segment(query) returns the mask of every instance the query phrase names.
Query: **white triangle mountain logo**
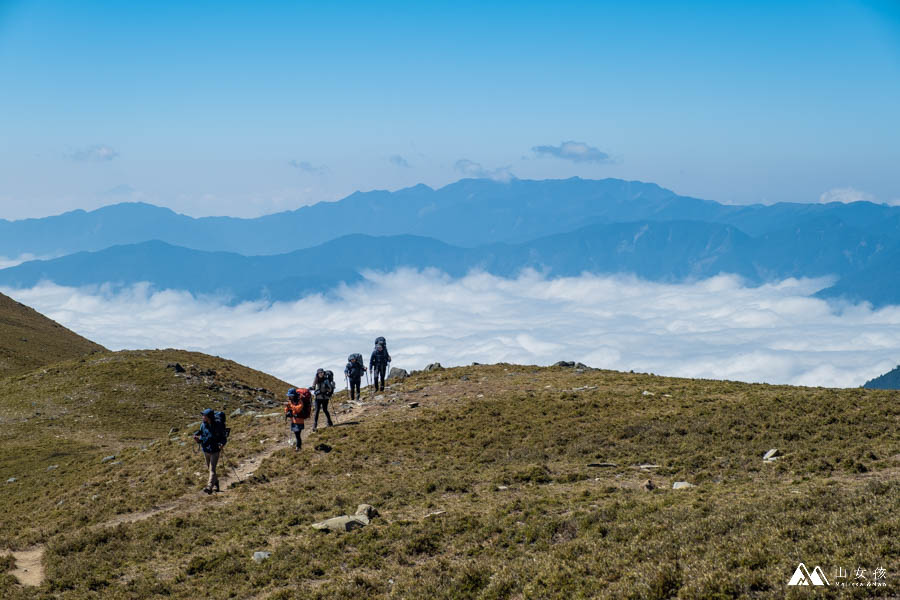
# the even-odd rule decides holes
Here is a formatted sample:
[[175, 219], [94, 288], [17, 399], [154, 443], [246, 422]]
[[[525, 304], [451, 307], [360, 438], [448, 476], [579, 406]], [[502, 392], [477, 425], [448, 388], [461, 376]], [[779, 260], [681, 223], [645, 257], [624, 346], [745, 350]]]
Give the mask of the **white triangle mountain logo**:
[[820, 567], [817, 565], [811, 573], [804, 564], [800, 563], [787, 585], [791, 586], [802, 585], [800, 586], [812, 585], [819, 586], [821, 585], [828, 586], [829, 583]]

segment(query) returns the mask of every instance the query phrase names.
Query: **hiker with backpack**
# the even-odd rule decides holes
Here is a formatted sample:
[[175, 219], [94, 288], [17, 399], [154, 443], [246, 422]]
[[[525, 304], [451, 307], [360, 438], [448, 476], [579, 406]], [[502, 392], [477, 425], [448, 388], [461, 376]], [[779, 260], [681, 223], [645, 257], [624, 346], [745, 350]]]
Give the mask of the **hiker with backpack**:
[[335, 386], [332, 371], [319, 368], [314, 379], [311, 389], [315, 396], [315, 407], [314, 422], [312, 431], [316, 433], [320, 410], [324, 412], [327, 422], [328, 427], [333, 426], [332, 418], [328, 410], [328, 404], [335, 390]]
[[361, 399], [360, 393], [361, 381], [362, 376], [367, 370], [363, 363], [362, 355], [358, 353], [353, 353], [348, 358], [348, 362], [345, 368], [344, 373], [348, 381], [349, 387], [350, 400]]
[[285, 420], [291, 419], [291, 431], [294, 433], [296, 441], [295, 446], [295, 452], [300, 451], [302, 444], [301, 436], [304, 425], [305, 419], [310, 416], [311, 408], [311, 395], [308, 389], [302, 388], [297, 389], [292, 387], [287, 393], [288, 402], [285, 406]]
[[375, 347], [371, 355], [369, 367], [373, 372], [374, 383], [375, 391], [384, 391], [385, 375], [388, 367], [391, 361], [391, 358], [387, 350], [386, 341], [384, 337], [378, 337], [375, 341]]
[[194, 433], [193, 437], [203, 451], [209, 475], [207, 485], [201, 490], [208, 494], [220, 491], [219, 482], [216, 471], [222, 449], [227, 442], [229, 431], [225, 426], [225, 415], [222, 411], [217, 412], [209, 407], [202, 412], [202, 423], [199, 430]]

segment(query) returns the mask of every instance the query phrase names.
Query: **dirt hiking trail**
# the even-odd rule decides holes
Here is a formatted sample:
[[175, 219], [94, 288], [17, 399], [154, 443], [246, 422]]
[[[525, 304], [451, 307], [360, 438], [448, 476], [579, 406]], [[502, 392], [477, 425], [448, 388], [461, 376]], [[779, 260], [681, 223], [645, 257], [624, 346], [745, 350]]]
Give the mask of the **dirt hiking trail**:
[[[88, 530], [111, 528], [124, 524], [137, 523], [165, 513], [169, 513], [177, 510], [177, 514], [187, 513], [203, 508], [203, 504], [198, 504], [198, 500], [202, 499], [202, 492], [198, 491], [189, 492], [170, 501], [143, 511], [118, 515], [107, 521], [89, 526]], [[15, 558], [15, 567], [10, 572], [22, 586], [40, 586], [44, 580], [43, 558], [46, 548], [46, 544], [40, 544], [21, 551], [0, 550], [0, 556], [11, 555]], [[286, 447], [283, 436], [278, 436], [279, 440], [235, 466], [228, 465], [227, 474], [220, 478], [221, 493], [227, 493], [234, 483], [252, 476], [259, 468], [264, 461], [278, 451]], [[354, 404], [350, 409], [339, 415], [335, 414], [334, 425], [348, 424], [363, 414], [370, 405], [362, 404]], [[305, 442], [313, 432], [305, 428], [301, 437]]]

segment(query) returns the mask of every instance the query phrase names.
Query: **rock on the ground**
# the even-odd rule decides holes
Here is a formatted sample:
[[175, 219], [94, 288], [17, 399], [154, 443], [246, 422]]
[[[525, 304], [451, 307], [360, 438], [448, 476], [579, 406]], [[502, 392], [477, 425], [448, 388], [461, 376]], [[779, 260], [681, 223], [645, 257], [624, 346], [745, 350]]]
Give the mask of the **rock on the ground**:
[[11, 477], [6, 480], [7, 483], [13, 483], [17, 481], [17, 478], [15, 477]]
[[555, 363], [551, 366], [558, 367], [569, 367], [567, 368], [575, 367], [575, 362], [573, 361], [559, 361]]
[[678, 481], [673, 483], [672, 490], [687, 489], [695, 487], [697, 486], [688, 482], [682, 481]]
[[774, 460], [783, 454], [777, 449], [770, 449], [763, 455], [763, 460], [766, 461]]
[[420, 405], [419, 404], [418, 402], [412, 402], [408, 404], [409, 409], [410, 408], [416, 408]]
[[252, 558], [255, 562], [260, 563], [267, 559], [271, 556], [271, 552], [265, 551], [258, 551], [253, 554]]
[[392, 379], [403, 380], [407, 378], [409, 374], [406, 370], [396, 367], [392, 367], [387, 375], [387, 379]]
[[116, 456], [114, 455], [110, 455], [105, 457], [101, 460], [101, 463], [106, 463], [115, 460]]
[[581, 370], [583, 371], [588, 369], [589, 367], [586, 365], [580, 362], [576, 362], [574, 366], [576, 369]]
[[606, 462], [600, 462], [598, 463], [590, 463], [586, 466], [590, 467], [607, 468], [617, 467], [618, 465], [614, 463]]
[[322, 531], [349, 532], [363, 527], [369, 524], [369, 519], [364, 516], [355, 516], [341, 515], [343, 516], [334, 517], [321, 522], [312, 524], [312, 528]]
[[643, 396], [653, 396], [656, 395], [652, 392], [645, 390], [642, 393]]
[[647, 491], [651, 491], [657, 487], [652, 483], [652, 481], [648, 479], [644, 483], [642, 487]]
[[368, 504], [359, 504], [356, 511], [355, 516], [364, 516], [368, 519], [371, 519], [377, 517], [379, 513], [372, 505]]
[[330, 453], [333, 448], [329, 445], [325, 443], [320, 443], [320, 444], [315, 445], [314, 450], [326, 453]]
[[436, 362], [428, 365], [423, 369], [425, 372], [440, 371], [444, 369], [440, 363]]
[[52, 471], [58, 469], [59, 465], [49, 465], [46, 470], [48, 471]]

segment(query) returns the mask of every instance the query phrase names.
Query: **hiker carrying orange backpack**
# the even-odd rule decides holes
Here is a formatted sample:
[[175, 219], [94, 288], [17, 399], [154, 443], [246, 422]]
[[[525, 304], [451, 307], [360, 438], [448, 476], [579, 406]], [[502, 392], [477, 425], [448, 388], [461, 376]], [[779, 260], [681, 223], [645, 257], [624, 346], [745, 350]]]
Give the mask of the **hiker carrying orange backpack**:
[[301, 436], [305, 419], [310, 416], [311, 408], [311, 395], [308, 389], [304, 388], [290, 388], [287, 394], [288, 402], [285, 406], [285, 420], [290, 418], [291, 422], [291, 431], [294, 433], [296, 441], [295, 446], [295, 452], [301, 449], [302, 441]]

